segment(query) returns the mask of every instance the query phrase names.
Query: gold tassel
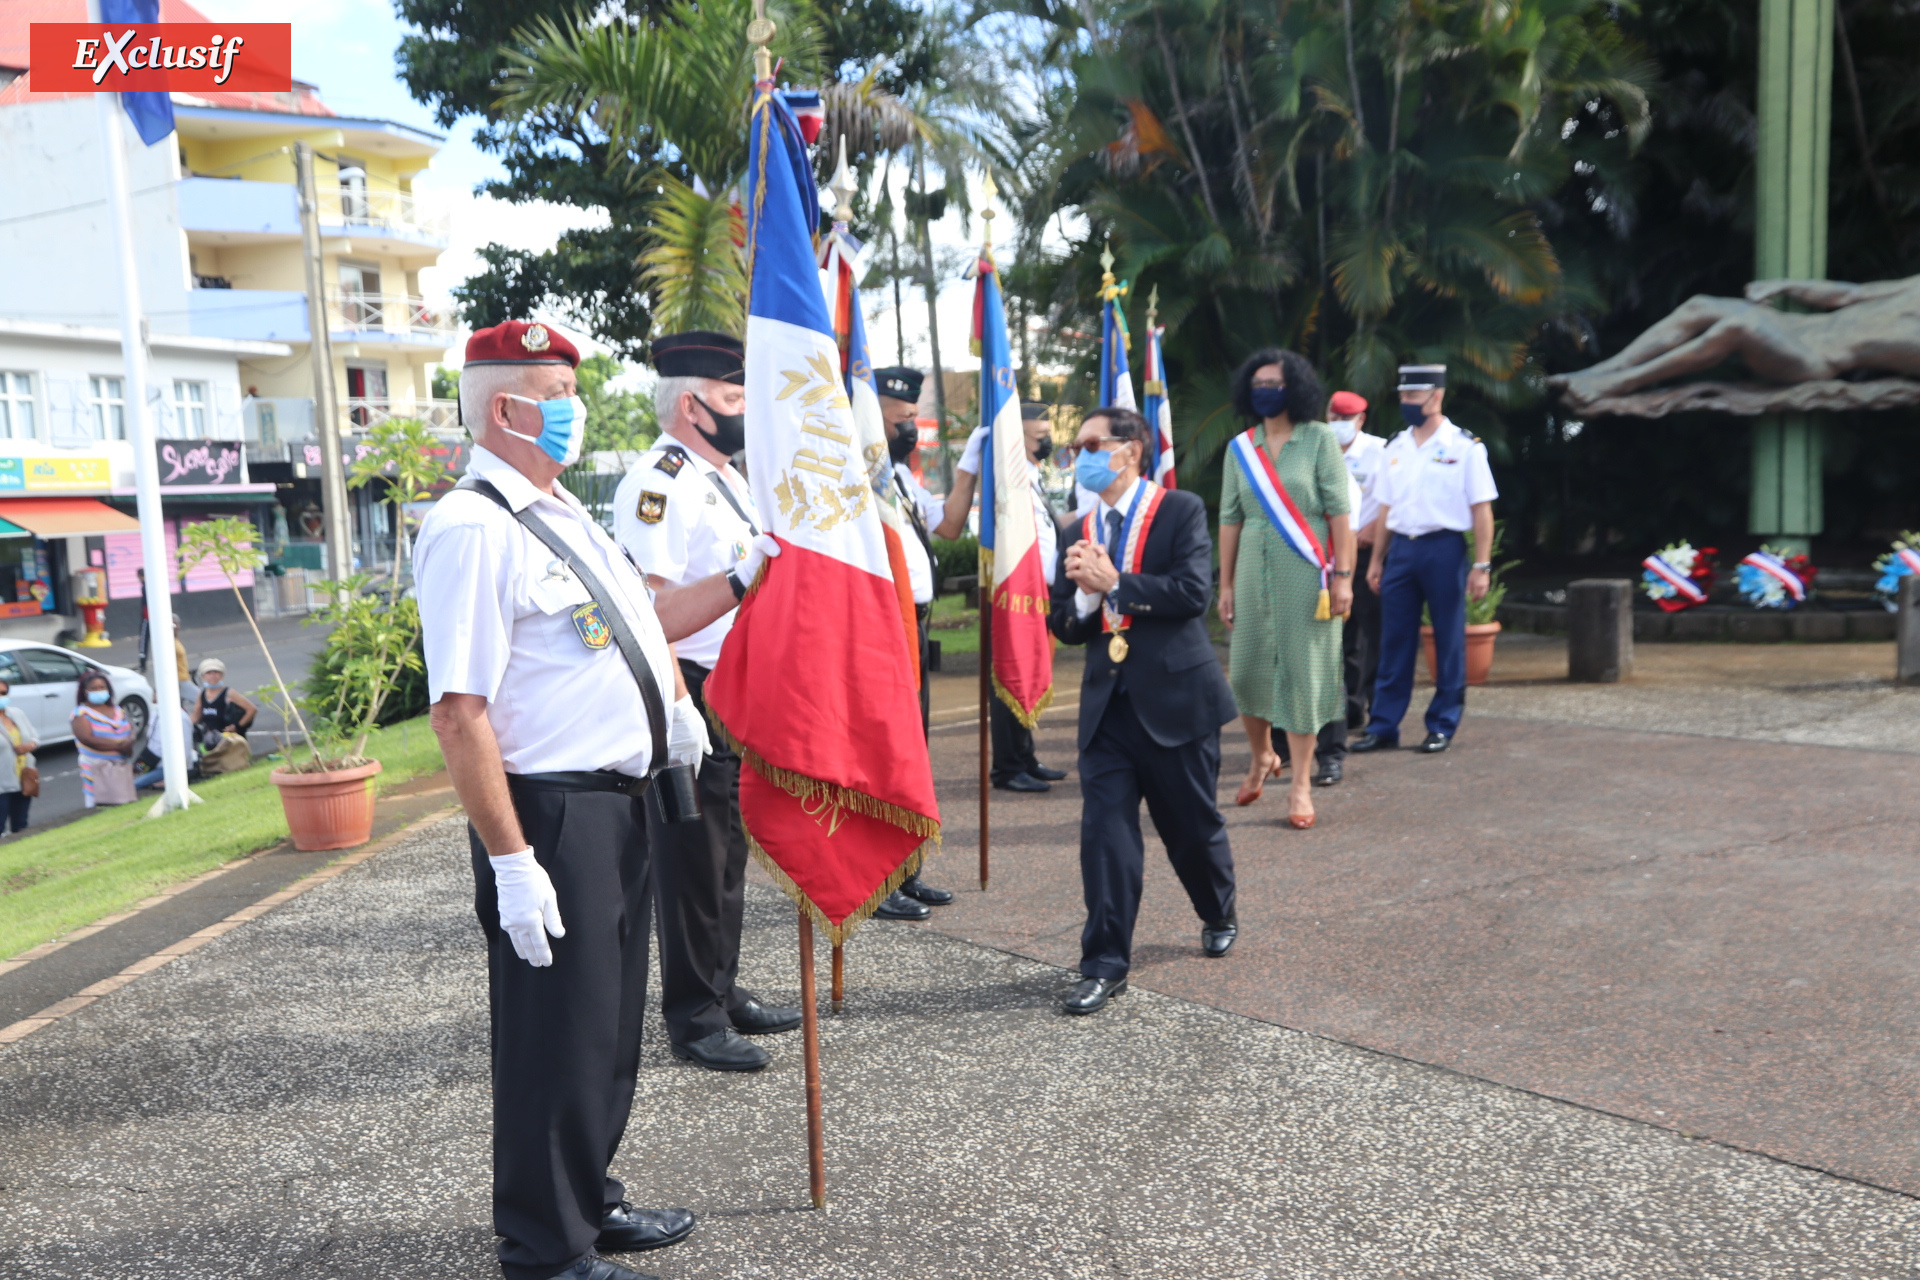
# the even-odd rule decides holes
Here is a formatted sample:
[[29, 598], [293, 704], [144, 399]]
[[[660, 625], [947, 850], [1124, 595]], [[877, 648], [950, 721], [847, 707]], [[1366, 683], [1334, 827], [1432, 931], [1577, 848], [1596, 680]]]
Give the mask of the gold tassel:
[[1316, 621], [1324, 621], [1331, 620], [1330, 593], [1328, 589], [1324, 587], [1319, 590], [1316, 608], [1314, 617]]

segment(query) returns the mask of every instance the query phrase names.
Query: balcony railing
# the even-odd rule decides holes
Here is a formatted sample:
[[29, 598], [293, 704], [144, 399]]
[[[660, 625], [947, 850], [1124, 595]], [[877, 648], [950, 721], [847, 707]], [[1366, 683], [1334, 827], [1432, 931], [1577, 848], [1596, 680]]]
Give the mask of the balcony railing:
[[449, 237], [450, 219], [445, 215], [429, 215], [420, 210], [412, 193], [368, 188], [360, 185], [321, 184], [317, 189], [320, 220], [323, 224], [389, 229], [408, 238], [426, 237], [443, 240]]
[[335, 331], [362, 334], [385, 334], [407, 339], [444, 342], [450, 340], [454, 327], [451, 315], [430, 306], [421, 297], [353, 292], [334, 289], [328, 291], [329, 327]]
[[394, 401], [382, 398], [348, 398], [343, 407], [349, 430], [365, 430], [390, 419], [417, 419], [436, 432], [456, 433], [460, 431], [456, 401], [449, 399], [418, 399], [411, 401]]

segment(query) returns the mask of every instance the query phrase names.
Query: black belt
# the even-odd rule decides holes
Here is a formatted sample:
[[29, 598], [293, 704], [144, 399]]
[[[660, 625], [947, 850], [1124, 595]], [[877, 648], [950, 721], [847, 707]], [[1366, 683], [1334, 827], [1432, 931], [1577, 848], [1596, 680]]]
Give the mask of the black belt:
[[525, 774], [508, 774], [509, 783], [539, 790], [575, 792], [611, 792], [638, 798], [644, 795], [650, 786], [651, 778], [633, 776], [603, 770], [599, 771], [560, 771]]
[[1442, 529], [1418, 535], [1395, 535], [1399, 537], [1404, 537], [1410, 541], [1415, 541], [1444, 536], [1465, 538], [1466, 531], [1461, 531]]

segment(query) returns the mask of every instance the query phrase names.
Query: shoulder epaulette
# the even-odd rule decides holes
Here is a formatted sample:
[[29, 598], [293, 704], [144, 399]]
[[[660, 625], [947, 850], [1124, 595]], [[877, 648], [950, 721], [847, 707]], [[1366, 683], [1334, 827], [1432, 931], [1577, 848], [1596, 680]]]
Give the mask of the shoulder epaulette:
[[671, 477], [676, 477], [686, 464], [687, 454], [675, 446], [669, 446], [661, 451], [661, 455], [654, 466]]

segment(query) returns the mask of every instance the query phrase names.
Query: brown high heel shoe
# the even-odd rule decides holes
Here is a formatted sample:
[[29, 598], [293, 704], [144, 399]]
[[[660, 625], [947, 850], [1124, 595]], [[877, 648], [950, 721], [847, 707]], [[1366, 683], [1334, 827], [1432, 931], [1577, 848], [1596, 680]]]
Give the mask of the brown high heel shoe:
[[1263, 793], [1266, 780], [1280, 775], [1283, 767], [1276, 754], [1274, 763], [1269, 770], [1262, 774], [1257, 781], [1243, 783], [1236, 796], [1236, 804], [1244, 807], [1256, 802]]
[[1314, 826], [1316, 818], [1310, 798], [1307, 802], [1307, 812], [1303, 814], [1294, 811], [1293, 800], [1293, 794], [1290, 790], [1289, 797], [1288, 823], [1296, 830], [1307, 830]]

